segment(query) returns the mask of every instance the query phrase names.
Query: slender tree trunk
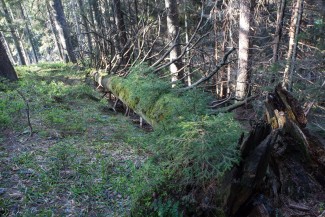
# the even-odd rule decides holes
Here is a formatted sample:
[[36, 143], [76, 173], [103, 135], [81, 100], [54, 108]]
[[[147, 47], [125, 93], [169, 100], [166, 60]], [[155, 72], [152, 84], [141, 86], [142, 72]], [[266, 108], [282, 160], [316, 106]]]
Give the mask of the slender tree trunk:
[[289, 45], [287, 57], [287, 61], [284, 73], [283, 82], [283, 87], [287, 88], [289, 91], [291, 88], [293, 72], [295, 68], [296, 55], [297, 51], [298, 39], [297, 37], [299, 33], [300, 25], [301, 18], [303, 9], [303, 0], [297, 0], [294, 4], [293, 10], [290, 27], [289, 34]]
[[47, 10], [50, 23], [51, 30], [54, 37], [55, 45], [59, 53], [60, 60], [63, 61], [64, 61], [64, 57], [61, 45], [59, 42], [58, 35], [57, 30], [56, 32], [54, 21], [52, 15], [50, 11], [50, 7], [47, 3]]
[[36, 50], [33, 39], [33, 36], [31, 31], [28, 25], [28, 21], [25, 15], [25, 13], [21, 2], [17, 3], [19, 4], [19, 8], [21, 13], [22, 19], [24, 20], [25, 24], [25, 28], [27, 35], [28, 38], [30, 42], [34, 58], [36, 63], [38, 63], [38, 58]]
[[[321, 0], [322, 2], [320, 10], [321, 10], [322, 20], [322, 24], [323, 24], [321, 28], [322, 28], [322, 32], [324, 33], [325, 31], [325, 1], [323, 0]], [[321, 36], [320, 43], [321, 47], [324, 51], [325, 47], [325, 35], [324, 34]]]
[[76, 63], [77, 61], [75, 56], [73, 52], [73, 48], [70, 37], [70, 33], [69, 28], [66, 21], [61, 0], [51, 0], [50, 5], [53, 10], [52, 10], [54, 18], [56, 28], [59, 34], [60, 42], [62, 46], [65, 53], [68, 57], [70, 62]]
[[14, 65], [16, 64], [11, 50], [9, 45], [4, 35], [2, 35], [2, 40], [4, 41], [2, 41], [5, 48], [7, 52], [7, 54], [12, 64]]
[[246, 96], [248, 94], [249, 88], [251, 64], [250, 63], [250, 37], [251, 17], [253, 8], [254, 0], [240, 0], [240, 10], [239, 33], [239, 38], [238, 61], [238, 71], [237, 75], [236, 96], [237, 100], [243, 100]]
[[7, 22], [10, 29], [11, 34], [14, 41], [15, 46], [17, 50], [20, 61], [20, 62], [22, 65], [26, 65], [26, 57], [24, 56], [23, 49], [20, 42], [17, 31], [14, 29], [12, 19], [10, 15], [6, 4], [4, 0], [1, 0], [2, 7], [4, 12], [5, 18]]
[[[103, 29], [102, 22], [102, 16], [99, 5], [99, 3], [100, 2], [92, 0], [94, 1], [91, 1], [91, 7], [94, 13], [94, 20], [95, 28], [94, 28], [96, 32], [102, 35], [102, 27]], [[96, 58], [99, 63], [99, 64], [101, 68], [104, 64], [104, 55], [103, 39], [101, 38], [96, 34], [96, 38], [97, 50], [96, 54], [97, 58]]]
[[18, 80], [18, 79], [17, 75], [7, 54], [3, 42], [4, 39], [1, 32], [0, 33], [0, 70], [0, 76], [4, 77], [12, 81]]
[[278, 4], [276, 5], [280, 6], [277, 11], [276, 31], [275, 32], [273, 50], [273, 55], [272, 62], [275, 63], [278, 61], [279, 57], [279, 46], [282, 34], [282, 30], [284, 14], [286, 2], [286, 0], [278, 0]]
[[127, 36], [126, 27], [125, 25], [123, 12], [121, 7], [121, 3], [120, 0], [113, 0], [114, 10], [116, 26], [117, 26], [119, 42], [121, 50], [120, 51], [122, 55], [121, 56], [122, 59], [121, 64], [124, 65], [129, 61], [130, 55], [129, 53], [126, 53], [128, 49], [126, 46], [128, 41]]
[[86, 33], [88, 47], [90, 54], [90, 61], [92, 61], [92, 55], [91, 55], [93, 52], [91, 36], [89, 29], [89, 26], [86, 13], [84, 7], [83, 2], [82, 0], [78, 0], [78, 4], [81, 12], [82, 23]]
[[[214, 25], [215, 35], [215, 57], [216, 63], [220, 61], [220, 57], [223, 58], [225, 54], [226, 50], [228, 26], [228, 18], [226, 17], [222, 17], [221, 20], [218, 14], [221, 10], [222, 12], [223, 5], [222, 1], [221, 3], [215, 5], [215, 21]], [[222, 67], [219, 71], [216, 78], [216, 93], [217, 97], [221, 98], [225, 98], [227, 95], [227, 71], [226, 67]]]
[[[188, 8], [187, 1], [188, 0], [184, 0], [183, 2], [184, 6], [184, 11], [185, 15], [184, 19], [185, 35], [185, 43], [188, 44], [189, 42], [189, 26], [188, 13], [187, 6]], [[190, 59], [191, 52], [189, 48], [186, 49], [185, 61], [189, 64], [188, 69], [185, 73], [187, 74], [187, 85], [190, 86], [192, 85], [191, 72], [192, 72], [191, 61], [191, 57]]]
[[[177, 1], [173, 0], [165, 0], [165, 5], [167, 12], [167, 30], [168, 36], [170, 43], [173, 48], [170, 53], [170, 61], [173, 61], [179, 57], [181, 53], [180, 39], [179, 35], [179, 25], [178, 12], [178, 8]], [[176, 81], [183, 78], [184, 75], [183, 70], [183, 64], [181, 59], [180, 59], [171, 64], [170, 67], [170, 72], [172, 77], [172, 81]]]
[[77, 52], [81, 55], [83, 55], [83, 45], [84, 37], [81, 33], [80, 22], [79, 17], [78, 15], [82, 13], [78, 10], [79, 8], [78, 2], [77, 2], [74, 0], [70, 0], [70, 4], [72, 9], [72, 13], [76, 30], [77, 37], [78, 49], [79, 51]]

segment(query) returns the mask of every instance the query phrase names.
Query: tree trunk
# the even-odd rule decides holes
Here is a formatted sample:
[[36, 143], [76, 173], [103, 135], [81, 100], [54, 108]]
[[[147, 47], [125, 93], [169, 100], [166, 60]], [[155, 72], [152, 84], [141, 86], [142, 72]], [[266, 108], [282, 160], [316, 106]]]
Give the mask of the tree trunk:
[[70, 62], [76, 63], [77, 61], [75, 56], [73, 52], [73, 48], [70, 37], [70, 33], [69, 28], [66, 21], [61, 0], [51, 0], [50, 5], [53, 10], [52, 10], [54, 18], [55, 26], [58, 32], [60, 40], [60, 42], [63, 48], [65, 54], [68, 58]]
[[79, 14], [80, 16], [81, 12], [81, 11], [77, 10], [80, 8], [78, 4], [79, 3], [74, 0], [71, 0], [70, 3], [71, 8], [72, 10], [72, 14], [76, 30], [75, 28], [75, 31], [77, 40], [78, 48], [78, 53], [80, 56], [80, 58], [83, 58], [83, 47], [82, 47], [84, 39], [84, 35], [82, 33], [81, 35], [80, 20]]
[[16, 73], [14, 69], [6, 52], [6, 50], [3, 43], [3, 37], [1, 31], [0, 34], [0, 63], [1, 61], [0, 68], [0, 76], [4, 77], [12, 81], [14, 81], [18, 80], [17, 74]]
[[289, 34], [289, 46], [287, 56], [287, 61], [284, 73], [283, 81], [282, 85], [289, 90], [291, 89], [293, 72], [295, 67], [296, 56], [298, 41], [297, 37], [299, 32], [300, 26], [300, 22], [302, 14], [303, 8], [303, 0], [297, 0], [294, 4], [291, 20]]
[[130, 58], [130, 55], [126, 46], [128, 41], [127, 36], [126, 26], [125, 25], [123, 12], [121, 6], [121, 1], [119, 0], [113, 0], [114, 12], [115, 16], [115, 20], [117, 28], [118, 34], [118, 39], [120, 47], [121, 59], [121, 63], [122, 65], [126, 65], [128, 62]]
[[24, 56], [24, 53], [22, 45], [20, 39], [19, 39], [17, 31], [14, 29], [13, 25], [12, 18], [9, 13], [8, 9], [4, 0], [1, 0], [2, 5], [5, 17], [6, 20], [10, 29], [11, 34], [14, 41], [15, 46], [17, 50], [20, 61], [22, 65], [26, 65], [26, 56]]
[[[171, 0], [165, 0], [165, 5], [167, 12], [167, 30], [168, 38], [169, 42], [172, 42], [170, 44], [173, 48], [170, 53], [170, 61], [173, 61], [179, 57], [181, 53], [180, 39], [179, 34], [180, 36], [178, 13], [178, 8], [177, 1]], [[182, 79], [184, 77], [182, 60], [180, 59], [170, 65], [170, 71], [172, 78], [172, 82]], [[184, 82], [184, 78], [182, 81]]]
[[250, 39], [251, 17], [253, 8], [254, 0], [241, 0], [240, 3], [240, 11], [239, 34], [239, 38], [238, 61], [238, 71], [237, 75], [236, 96], [237, 100], [243, 100], [247, 95], [249, 90], [250, 74], [251, 67], [250, 62]]
[[3, 45], [4, 45], [7, 52], [9, 58], [12, 64], [14, 65], [16, 64], [11, 50], [9, 45], [4, 35], [2, 35]]
[[92, 60], [92, 55], [93, 51], [92, 44], [91, 35], [89, 30], [89, 26], [87, 18], [87, 13], [85, 11], [84, 7], [83, 2], [82, 0], [78, 0], [78, 4], [81, 12], [82, 23], [86, 34], [88, 47], [90, 55], [89, 54], [90, 60], [91, 62]]
[[[188, 68], [186, 72], [184, 71], [185, 75], [186, 73], [187, 81], [187, 86], [191, 86], [192, 85], [191, 72], [192, 74], [191, 57], [191, 52], [189, 48], [186, 48], [185, 62], [188, 62], [186, 63], [190, 65], [186, 68]], [[184, 18], [185, 36], [185, 44], [188, 44], [189, 42], [189, 31], [190, 31], [188, 15], [189, 11], [188, 13], [187, 6], [188, 8], [187, 0], [183, 0], [184, 8], [184, 12], [185, 16]]]
[[25, 15], [25, 13], [21, 2], [18, 3], [22, 19], [24, 20], [25, 24], [25, 29], [32, 48], [33, 55], [36, 63], [38, 63], [38, 58], [35, 46], [33, 39], [33, 36], [31, 31], [28, 25], [28, 21]]
[[278, 55], [279, 50], [279, 46], [282, 34], [282, 30], [284, 14], [286, 2], [286, 0], [278, 0], [278, 4], [276, 4], [281, 6], [279, 7], [278, 8], [277, 15], [276, 28], [274, 40], [273, 51], [273, 55], [272, 62], [275, 63], [277, 62], [279, 58], [279, 53]]
[[53, 36], [55, 43], [55, 45], [59, 53], [60, 60], [63, 61], [64, 61], [64, 57], [62, 49], [60, 42], [59, 44], [58, 34], [56, 30], [53, 18], [50, 10], [50, 7], [47, 3], [47, 10], [50, 23], [50, 25]]

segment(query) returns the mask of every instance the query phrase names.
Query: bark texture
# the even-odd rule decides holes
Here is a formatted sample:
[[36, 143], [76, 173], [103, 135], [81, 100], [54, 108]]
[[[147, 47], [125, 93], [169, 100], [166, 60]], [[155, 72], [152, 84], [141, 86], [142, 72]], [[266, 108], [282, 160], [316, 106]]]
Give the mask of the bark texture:
[[296, 55], [297, 51], [298, 40], [297, 38], [299, 31], [300, 27], [300, 23], [303, 9], [303, 0], [296, 0], [294, 3], [291, 20], [289, 32], [289, 43], [287, 57], [287, 61], [286, 66], [284, 72], [283, 82], [282, 86], [288, 89], [291, 89], [292, 79], [293, 72], [295, 68]]
[[284, 14], [286, 4], [286, 0], [278, 0], [278, 8], [277, 15], [276, 28], [274, 40], [273, 51], [273, 55], [272, 62], [275, 63], [277, 62], [279, 58], [279, 53], [278, 55], [279, 49], [279, 47], [282, 34], [282, 30]]
[[123, 12], [121, 6], [121, 1], [119, 0], [113, 0], [114, 12], [116, 25], [118, 32], [118, 41], [120, 49], [121, 56], [121, 60], [120, 64], [124, 65], [128, 63], [130, 57], [128, 53], [127, 42], [128, 41], [127, 36], [126, 27], [125, 25]]
[[35, 61], [35, 63], [38, 63], [38, 58], [36, 48], [33, 40], [33, 36], [29, 26], [28, 23], [29, 23], [26, 16], [25, 15], [24, 9], [22, 4], [20, 1], [18, 4], [22, 19], [24, 20], [25, 24], [25, 28], [26, 34], [28, 38], [29, 39], [33, 54]]
[[178, 14], [178, 8], [177, 1], [171, 0], [165, 0], [165, 5], [167, 12], [167, 27], [168, 39], [170, 43], [170, 46], [174, 48], [170, 51], [170, 61], [176, 61], [170, 65], [170, 72], [172, 77], [172, 81], [176, 81], [181, 79], [184, 75], [182, 67], [183, 67], [182, 60], [180, 59], [176, 60], [180, 55], [181, 53], [180, 38], [179, 36], [180, 34]]
[[253, 8], [254, 0], [241, 0], [240, 3], [240, 13], [239, 30], [239, 34], [238, 63], [237, 83], [236, 88], [236, 98], [239, 100], [243, 100], [246, 96], [248, 92], [250, 79], [250, 50], [249, 52], [250, 46], [250, 38], [251, 18], [252, 14], [251, 12]]
[[2, 7], [4, 12], [5, 18], [9, 26], [10, 31], [13, 39], [14, 41], [15, 46], [17, 50], [20, 61], [22, 65], [26, 65], [27, 61], [27, 57], [25, 55], [23, 47], [18, 35], [18, 33], [15, 28], [14, 30], [12, 18], [10, 14], [9, 13], [7, 6], [4, 0], [1, 0]]
[[53, 0], [50, 2], [50, 6], [51, 6], [55, 24], [56, 29], [57, 29], [60, 40], [60, 42], [63, 48], [63, 50], [69, 61], [75, 63], [77, 62], [75, 55], [73, 52], [73, 47], [71, 41], [69, 28], [67, 24], [61, 0]]
[[16, 73], [14, 69], [6, 52], [5, 48], [3, 44], [3, 39], [1, 31], [0, 34], [0, 71], [0, 76], [4, 77], [12, 81], [14, 81], [18, 80], [17, 74]]

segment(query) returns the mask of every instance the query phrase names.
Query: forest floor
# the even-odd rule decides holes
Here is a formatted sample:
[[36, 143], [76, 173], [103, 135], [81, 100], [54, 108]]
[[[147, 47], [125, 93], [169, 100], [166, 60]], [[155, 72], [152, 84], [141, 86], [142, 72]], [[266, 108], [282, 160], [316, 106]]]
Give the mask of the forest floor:
[[[87, 78], [87, 71], [79, 70], [76, 66], [61, 64], [40, 64], [36, 66], [20, 67], [16, 68], [20, 78], [18, 92], [16, 87], [0, 93], [0, 216], [129, 216], [132, 203], [130, 196], [134, 186], [130, 180], [137, 170], [147, 158], [149, 154], [141, 142], [141, 138], [145, 137], [146, 131], [136, 126], [131, 119], [113, 111], [108, 102], [95, 88], [91, 78]], [[325, 131], [324, 113], [317, 110], [309, 118], [308, 128], [315, 136], [324, 145]], [[255, 114], [252, 108], [244, 107], [236, 110], [235, 116], [248, 131], [251, 127], [246, 117], [252, 118]], [[325, 213], [325, 202], [316, 198], [317, 194], [306, 207], [312, 207], [312, 213]], [[28, 100], [31, 123], [34, 135], [30, 136], [25, 103], [20, 93]], [[283, 157], [283, 165], [292, 165], [289, 158]], [[295, 179], [304, 181], [299, 173]], [[285, 213], [291, 212], [285, 210], [286, 205], [280, 209]]]
[[[145, 160], [146, 154], [139, 148], [135, 148], [133, 140], [137, 137], [142, 136], [145, 132], [131, 123], [130, 119], [110, 110], [106, 100], [101, 98], [90, 82], [85, 82], [86, 73], [74, 67], [60, 64], [44, 65], [21, 67], [17, 69], [21, 82], [19, 89], [29, 101], [31, 122], [34, 134], [30, 138], [24, 102], [20, 96], [14, 91], [1, 94], [2, 100], [10, 103], [12, 109], [7, 111], [10, 119], [2, 118], [0, 137], [0, 216], [127, 216], [130, 209], [130, 199], [126, 183], [132, 171]], [[6, 126], [2, 124], [7, 119]]]

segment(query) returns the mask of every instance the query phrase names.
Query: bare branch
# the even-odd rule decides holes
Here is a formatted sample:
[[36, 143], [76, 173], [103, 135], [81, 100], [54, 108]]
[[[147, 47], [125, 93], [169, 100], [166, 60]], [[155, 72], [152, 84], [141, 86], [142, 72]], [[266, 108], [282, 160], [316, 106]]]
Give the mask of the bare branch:
[[228, 64], [227, 60], [229, 55], [236, 49], [234, 48], [232, 48], [225, 54], [222, 60], [222, 61], [217, 64], [215, 69], [206, 76], [203, 77], [194, 83], [190, 86], [183, 88], [179, 89], [182, 90], [184, 90], [183, 91], [191, 89], [208, 80], [220, 70], [223, 66]]

